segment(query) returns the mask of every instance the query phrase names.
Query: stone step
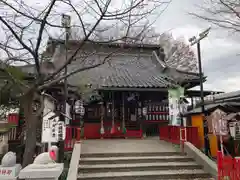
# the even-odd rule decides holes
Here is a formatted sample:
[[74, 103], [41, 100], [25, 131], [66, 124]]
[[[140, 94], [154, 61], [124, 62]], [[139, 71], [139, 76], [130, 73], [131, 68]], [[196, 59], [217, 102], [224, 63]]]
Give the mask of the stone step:
[[144, 156], [165, 156], [180, 155], [184, 155], [180, 152], [134, 152], [120, 153], [122, 152], [118, 153], [118, 152], [116, 153], [87, 153], [81, 154], [81, 158], [92, 157], [131, 157], [135, 156], [133, 157]]
[[197, 164], [194, 162], [161, 162], [157, 163], [147, 163], [127, 164], [106, 164], [86, 165], [80, 165], [79, 168], [79, 172], [84, 173], [91, 172], [89, 173], [102, 172], [117, 172], [134, 171], [138, 171], [157, 170], [167, 170], [172, 169], [170, 170], [189, 169], [201, 169], [201, 166]]
[[193, 170], [167, 170], [147, 171], [141, 171], [121, 172], [111, 172], [91, 173], [79, 173], [78, 180], [82, 179], [89, 180], [100, 180], [98, 179], [105, 180], [126, 180], [124, 179], [131, 180], [147, 180], [152, 179], [150, 180], [170, 179], [187, 179], [191, 180], [195, 178], [210, 178], [209, 174], [205, 173], [203, 170], [195, 169]]
[[188, 157], [177, 155], [173, 155], [175, 156], [151, 156], [133, 157], [111, 157], [93, 158], [81, 158], [80, 161], [80, 165], [101, 164], [128, 164], [139, 163], [143, 163], [162, 162], [186, 162], [193, 161], [193, 159]]

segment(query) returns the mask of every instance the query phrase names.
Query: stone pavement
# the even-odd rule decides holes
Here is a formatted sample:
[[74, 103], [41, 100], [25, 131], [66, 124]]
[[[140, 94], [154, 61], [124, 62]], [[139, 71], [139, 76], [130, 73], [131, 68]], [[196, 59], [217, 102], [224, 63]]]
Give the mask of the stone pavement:
[[138, 139], [109, 139], [89, 140], [83, 140], [81, 149], [81, 153], [83, 154], [106, 153], [125, 153], [140, 152], [138, 153], [145, 152], [175, 152], [176, 150], [172, 144], [162, 141], [160, 141], [158, 137], [152, 137], [154, 138]]

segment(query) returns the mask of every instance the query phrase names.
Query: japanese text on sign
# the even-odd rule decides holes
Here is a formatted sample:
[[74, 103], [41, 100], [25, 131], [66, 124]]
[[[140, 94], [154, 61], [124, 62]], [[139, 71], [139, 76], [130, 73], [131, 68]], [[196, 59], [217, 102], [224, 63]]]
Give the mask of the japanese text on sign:
[[3, 176], [1, 175], [8, 176], [12, 176], [12, 170], [5, 169], [1, 168], [0, 171], [0, 175]]

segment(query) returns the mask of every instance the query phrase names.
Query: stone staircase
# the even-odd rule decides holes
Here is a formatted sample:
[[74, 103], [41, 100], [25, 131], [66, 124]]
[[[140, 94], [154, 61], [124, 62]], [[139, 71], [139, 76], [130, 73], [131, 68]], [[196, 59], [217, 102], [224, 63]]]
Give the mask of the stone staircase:
[[147, 152], [143, 153], [135, 152], [137, 153], [130, 152], [132, 153], [111, 153], [99, 154], [95, 153], [91, 154], [82, 154], [80, 159], [79, 168], [78, 180], [84, 179], [87, 180], [146, 180], [150, 179], [154, 180], [169, 179], [167, 180], [174, 179], [192, 179], [201, 179], [206, 180], [211, 178], [209, 174], [205, 173], [200, 166], [195, 163], [194, 160], [177, 152]]

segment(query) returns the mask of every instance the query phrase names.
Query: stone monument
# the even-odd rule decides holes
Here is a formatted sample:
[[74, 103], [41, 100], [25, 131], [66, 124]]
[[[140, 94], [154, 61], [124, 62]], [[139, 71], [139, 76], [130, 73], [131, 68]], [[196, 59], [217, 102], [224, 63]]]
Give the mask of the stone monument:
[[2, 159], [0, 167], [0, 179], [3, 180], [16, 180], [18, 176], [21, 169], [21, 165], [20, 164], [16, 164], [16, 154], [13, 152], [10, 152], [6, 153]]

